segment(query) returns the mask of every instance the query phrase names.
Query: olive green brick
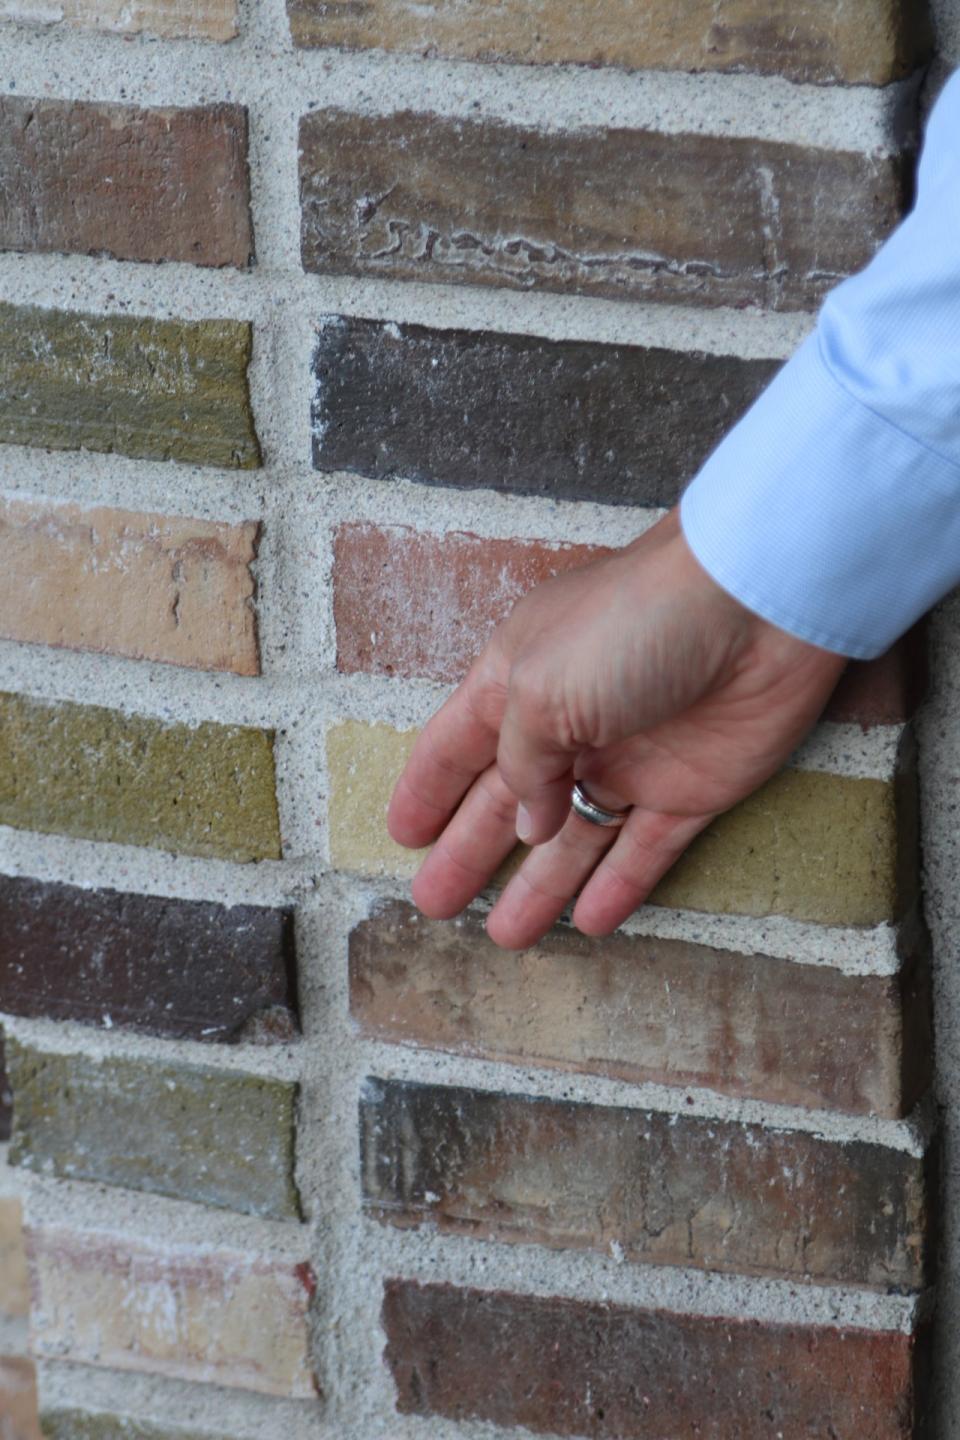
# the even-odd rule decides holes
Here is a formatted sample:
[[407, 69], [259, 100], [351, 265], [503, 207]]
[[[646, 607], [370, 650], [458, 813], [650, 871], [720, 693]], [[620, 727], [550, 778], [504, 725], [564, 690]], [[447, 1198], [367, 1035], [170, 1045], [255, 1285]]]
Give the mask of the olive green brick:
[[126, 714], [102, 707], [40, 701], [25, 696], [0, 692], [0, 823], [17, 828], [239, 861], [279, 858], [281, 853], [272, 732], [253, 728], [203, 723], [194, 727]]
[[36, 1172], [148, 1192], [272, 1219], [298, 1219], [301, 1214], [294, 1176], [296, 1086], [288, 1082], [209, 1067], [53, 1054], [13, 1041], [7, 1056], [16, 1103], [8, 1163]]
[[[778, 915], [826, 924], [868, 926], [897, 919], [913, 897], [900, 893], [901, 850], [913, 843], [909, 827], [898, 820], [897, 786], [890, 782], [787, 769], [709, 827], [654, 890], [649, 903], [721, 914]], [[350, 720], [328, 731], [330, 852], [335, 867], [364, 874], [410, 875], [417, 869], [424, 852], [409, 852], [391, 842], [384, 827], [389, 795], [416, 738], [416, 734]]]
[[137, 316], [105, 316], [0, 304], [0, 442], [66, 450], [84, 449], [143, 458], [236, 468], [256, 468], [261, 462], [246, 374], [252, 351], [252, 326], [246, 322], [218, 319], [192, 322]]
[[40, 1428], [45, 1440], [231, 1440], [222, 1433], [190, 1431], [142, 1422], [112, 1414], [94, 1413], [59, 1407], [40, 1411]]

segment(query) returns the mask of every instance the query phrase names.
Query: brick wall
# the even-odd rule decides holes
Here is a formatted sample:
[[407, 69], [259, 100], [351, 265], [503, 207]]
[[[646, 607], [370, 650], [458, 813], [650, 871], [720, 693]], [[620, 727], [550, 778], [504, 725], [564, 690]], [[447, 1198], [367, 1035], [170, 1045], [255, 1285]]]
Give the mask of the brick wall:
[[[825, 289], [872, 254], [907, 203], [922, 66], [960, 58], [960, 8], [908, 0], [561, 4], [284, 0], [0, 0], [0, 1016], [0, 1440], [154, 1440], [403, 1440], [523, 1433], [645, 1440], [904, 1440], [955, 1435], [953, 1220], [938, 1277], [938, 1132], [930, 1010], [933, 980], [949, 1057], [958, 1006], [949, 982], [951, 792], [938, 767], [949, 752], [957, 617], [935, 622], [935, 698], [917, 741], [911, 721], [926, 687], [927, 630], [846, 675], [821, 724], [784, 773], [704, 835], [617, 937], [590, 941], [563, 925], [521, 957], [498, 952], [483, 934], [483, 903], [451, 925], [420, 919], [405, 896], [415, 860], [384, 835], [384, 801], [417, 729], [519, 594], [651, 525], [805, 334]], [[931, 953], [919, 884], [917, 773], [923, 774], [934, 941]], [[940, 1287], [941, 1406], [935, 1428], [933, 1297]]]

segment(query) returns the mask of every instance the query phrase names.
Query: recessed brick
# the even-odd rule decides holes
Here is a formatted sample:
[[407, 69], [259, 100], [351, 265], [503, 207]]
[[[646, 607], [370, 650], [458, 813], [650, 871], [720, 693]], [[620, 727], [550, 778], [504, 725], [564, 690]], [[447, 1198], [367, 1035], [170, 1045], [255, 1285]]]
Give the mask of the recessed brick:
[[22, 1208], [20, 1200], [10, 1195], [0, 1195], [0, 1319], [25, 1317], [29, 1312], [29, 1284], [27, 1272], [22, 1223]]
[[126, 1028], [157, 1035], [207, 1042], [290, 1040], [298, 1031], [293, 911], [221, 904], [75, 887], [23, 878], [0, 877], [0, 1012]]
[[427, 920], [405, 902], [384, 901], [350, 933], [350, 1011], [363, 1033], [377, 1039], [527, 1066], [533, 1064], [638, 1083], [703, 1086], [729, 1094], [780, 1103], [894, 1117], [906, 1115], [930, 1084], [932, 1050], [925, 964], [912, 964], [898, 977], [849, 976], [829, 967], [715, 949], [687, 941], [618, 935], [595, 941], [561, 926], [524, 954], [505, 953], [486, 937], [481, 916], [469, 913], [453, 924]]
[[235, 468], [255, 468], [261, 461], [246, 380], [252, 345], [252, 325], [235, 320], [167, 321], [141, 316], [107, 316], [0, 304], [0, 442], [56, 449], [83, 449], [142, 458]]
[[228, 41], [238, 34], [237, 0], [132, 0], [59, 0], [0, 0], [0, 17], [25, 23], [56, 24], [61, 23], [81, 28], [104, 30], [121, 34], [145, 33], [162, 38], [195, 38]]
[[44, 1440], [38, 1423], [36, 1376], [33, 1362], [25, 1358], [0, 1356], [0, 1435], [3, 1440]]
[[838, 1440], [910, 1440], [920, 1434], [929, 1399], [929, 1335], [705, 1317], [565, 1299], [525, 1296], [395, 1279], [386, 1282], [382, 1320], [388, 1339], [385, 1357], [395, 1382], [399, 1412], [524, 1427], [534, 1432], [603, 1440], [628, 1440], [696, 1436], [698, 1440], [797, 1440], [803, 1436], [831, 1436]]
[[279, 822], [276, 799], [272, 731], [208, 723], [196, 725], [170, 724], [101, 707], [39, 701], [20, 695], [0, 693], [0, 825], [241, 861], [280, 858]]
[[764, 140], [618, 129], [587, 129], [558, 134], [491, 119], [463, 119], [409, 111], [374, 117], [328, 107], [301, 119], [302, 260], [308, 272], [539, 289], [617, 299], [762, 306], [775, 310], [813, 310], [838, 279], [863, 267], [902, 215], [906, 200], [905, 167], [897, 157], [818, 149]]
[[275, 1219], [299, 1219], [300, 1207], [294, 1176], [296, 1086], [280, 1080], [199, 1066], [45, 1053], [35, 1047], [8, 1042], [8, 1061], [15, 1094], [14, 1125], [9, 1154], [9, 1164], [68, 1179], [94, 1181]]
[[493, 62], [560, 63], [696, 71], [755, 71], [782, 75], [794, 81], [882, 84], [900, 77], [929, 54], [931, 39], [929, 20], [921, 0], [836, 0], [827, 6], [814, 0], [718, 0], [701, 0], [679, 6], [668, 0], [646, 0], [640, 10], [628, 0], [604, 0], [587, 8], [554, 0], [532, 6], [525, 0], [476, 0], [466, 7], [455, 0], [437, 0], [428, 6], [413, 6], [401, 0], [286, 0], [295, 45], [387, 50]]
[[31, 1315], [32, 1350], [37, 1356], [284, 1396], [310, 1398], [316, 1394], [308, 1352], [307, 1318], [315, 1283], [310, 1267], [251, 1253], [182, 1244], [146, 1243], [124, 1236], [54, 1225], [27, 1231], [34, 1302]]
[[884, 1289], [920, 1289], [927, 1275], [928, 1188], [922, 1160], [881, 1145], [827, 1140], [810, 1134], [662, 1112], [606, 1107], [397, 1081], [367, 1080], [360, 1106], [364, 1206], [380, 1219], [401, 1226], [432, 1224], [440, 1230], [504, 1242], [621, 1253], [627, 1262], [679, 1266]]
[[177, 261], [206, 266], [248, 266], [253, 254], [247, 161], [247, 116], [244, 107], [223, 103], [185, 108], [139, 108], [126, 105], [3, 95], [0, 99], [0, 189], [6, 201], [0, 213], [0, 250], [97, 254], [135, 261]]
[[434, 329], [333, 315], [320, 325], [315, 355], [314, 462], [319, 469], [352, 471], [382, 479], [395, 477], [464, 488], [481, 487], [567, 499], [665, 507], [677, 501], [682, 487], [778, 370], [780, 363], [636, 346], [548, 340], [531, 336]]

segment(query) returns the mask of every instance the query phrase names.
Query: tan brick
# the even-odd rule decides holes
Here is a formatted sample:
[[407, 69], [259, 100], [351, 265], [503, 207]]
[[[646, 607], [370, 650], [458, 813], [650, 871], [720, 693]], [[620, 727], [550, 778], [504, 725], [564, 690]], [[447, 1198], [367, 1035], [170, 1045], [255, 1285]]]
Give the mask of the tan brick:
[[256, 1391], [277, 1396], [308, 1397], [315, 1394], [308, 1353], [307, 1320], [313, 1280], [309, 1267], [226, 1250], [143, 1243], [123, 1237], [76, 1230], [63, 1226], [29, 1230], [28, 1240], [34, 1296], [31, 1329], [33, 1353], [86, 1364]]
[[559, 0], [431, 0], [430, 5], [415, 5], [399, 0], [287, 0], [294, 43], [304, 46], [374, 47], [417, 54], [426, 53], [465, 59], [533, 63], [576, 62], [599, 66], [701, 70], [752, 70], [777, 74], [800, 81], [883, 84], [902, 75], [928, 52], [931, 36], [924, 0], [773, 0], [643, 0], [604, 0], [588, 5]]
[[0, 572], [0, 632], [5, 638], [249, 675], [260, 673], [251, 569], [259, 526], [254, 522], [235, 525], [101, 508], [0, 499], [0, 543], [5, 561]]
[[14, 1197], [0, 1195], [0, 1317], [22, 1318], [29, 1313], [29, 1286], [22, 1228], [22, 1209], [20, 1201]]
[[337, 868], [369, 875], [413, 875], [426, 852], [409, 851], [394, 843], [387, 834], [385, 819], [390, 793], [416, 741], [417, 731], [398, 732], [386, 725], [347, 720], [329, 729], [326, 739], [329, 786], [329, 847], [332, 862]]
[[0, 1440], [43, 1440], [38, 1419], [36, 1377], [33, 1363], [26, 1358], [0, 1357]]
[[62, 23], [83, 28], [100, 29], [121, 34], [145, 33], [162, 38], [194, 38], [228, 41], [238, 34], [237, 0], [0, 0], [0, 18], [40, 25]]

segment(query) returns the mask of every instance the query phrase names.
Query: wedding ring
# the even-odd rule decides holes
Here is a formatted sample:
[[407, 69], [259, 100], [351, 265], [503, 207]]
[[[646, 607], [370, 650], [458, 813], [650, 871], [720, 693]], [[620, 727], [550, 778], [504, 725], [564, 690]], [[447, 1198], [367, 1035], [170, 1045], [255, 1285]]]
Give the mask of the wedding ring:
[[603, 828], [618, 828], [622, 826], [630, 812], [630, 807], [620, 811], [612, 811], [602, 808], [590, 799], [580, 784], [575, 782], [572, 790], [571, 807], [576, 814], [590, 823]]

